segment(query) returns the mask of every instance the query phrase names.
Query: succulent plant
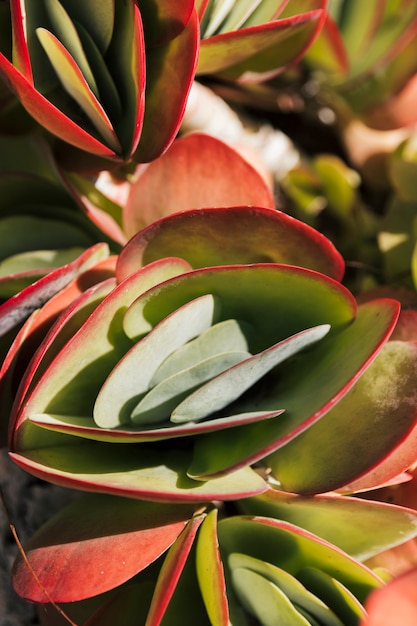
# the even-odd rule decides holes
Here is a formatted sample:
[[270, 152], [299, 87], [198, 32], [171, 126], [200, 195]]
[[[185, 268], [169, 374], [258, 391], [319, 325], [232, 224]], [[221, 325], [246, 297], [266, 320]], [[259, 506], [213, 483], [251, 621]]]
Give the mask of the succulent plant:
[[[163, 0], [156, 2], [143, 0], [139, 5], [133, 0], [108, 0], [104, 3], [87, 0], [80, 5], [64, 0], [44, 0], [35, 3], [13, 0], [2, 4], [2, 32], [0, 62], [0, 75], [32, 117], [50, 132], [64, 141], [88, 153], [112, 160], [128, 160], [134, 155], [144, 161], [154, 158], [166, 148], [176, 135], [181, 119], [189, 87], [193, 79], [198, 47], [198, 24], [193, 2], [188, 0], [174, 6]], [[163, 62], [167, 68], [166, 73], [159, 70]]]

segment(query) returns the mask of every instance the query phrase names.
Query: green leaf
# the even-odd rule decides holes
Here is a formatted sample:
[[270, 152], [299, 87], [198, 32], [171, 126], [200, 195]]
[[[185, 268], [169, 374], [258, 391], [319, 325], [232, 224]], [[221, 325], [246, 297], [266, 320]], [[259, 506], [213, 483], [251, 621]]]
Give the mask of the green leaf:
[[19, 454], [11, 453], [15, 462], [27, 471], [50, 482], [75, 488], [146, 500], [166, 502], [201, 502], [216, 499], [226, 500], [262, 493], [267, 487], [262, 478], [249, 467], [230, 474], [226, 477], [205, 482], [190, 480], [185, 473], [189, 462], [189, 454], [182, 449], [169, 450], [154, 446], [117, 445], [113, 444], [91, 443], [75, 444], [73, 438], [62, 435], [61, 445], [29, 450]]
[[247, 612], [257, 620], [263, 626], [276, 626], [278, 623], [281, 626], [309, 626], [309, 622], [301, 615], [282, 590], [267, 579], [251, 570], [243, 568], [234, 568], [232, 571], [233, 588], [238, 598]]
[[[198, 421], [217, 411], [224, 409], [228, 412], [227, 407], [241, 396], [272, 369], [295, 354], [323, 338], [330, 329], [330, 325], [322, 325], [302, 332], [287, 339], [255, 355], [244, 360], [220, 374], [187, 397], [172, 413], [171, 420], [175, 422], [192, 421]], [[190, 467], [190, 472], [194, 471]]]
[[[256, 207], [238, 206], [225, 208], [211, 208], [185, 211], [165, 218], [150, 225], [134, 236], [121, 252], [118, 263], [118, 276], [125, 277], [140, 267], [157, 259], [173, 256], [184, 258], [195, 268], [236, 264], [276, 263], [300, 266], [320, 272], [339, 281], [343, 276], [343, 259], [330, 242], [315, 230], [287, 215], [274, 209]], [[186, 151], [182, 158], [190, 158]], [[187, 209], [192, 207], [186, 205], [181, 208]]]
[[360, 620], [365, 617], [365, 612], [359, 601], [355, 597], [340, 581], [325, 572], [313, 567], [308, 567], [303, 569], [299, 572], [298, 577], [303, 584], [311, 591], [326, 603], [340, 619], [345, 626], [357, 626]]
[[293, 576], [284, 570], [276, 566], [244, 554], [232, 553], [229, 557], [228, 564], [233, 573], [238, 569], [256, 573], [272, 583], [283, 592], [299, 612], [301, 610], [314, 617], [323, 626], [343, 626], [342, 622], [335, 615], [321, 600], [311, 593]]
[[101, 105], [94, 94], [74, 60], [65, 48], [55, 36], [44, 28], [38, 28], [36, 32], [40, 41], [64, 88], [83, 110], [110, 148], [117, 152], [121, 150], [119, 141], [108, 117]]
[[259, 497], [242, 500], [239, 504], [239, 509], [246, 514], [262, 515], [282, 519], [302, 527], [336, 545], [355, 558], [362, 561], [412, 538], [417, 535], [417, 515], [415, 511], [401, 507], [362, 499], [336, 495], [307, 497], [282, 492], [271, 489]]
[[[213, 322], [215, 311], [215, 299], [209, 294], [191, 301], [177, 310], [162, 321], [143, 339], [139, 341], [122, 357], [113, 370], [107, 377], [96, 398], [93, 413], [96, 424], [105, 428], [113, 428], [130, 421], [130, 416], [134, 423], [140, 423], [140, 416], [136, 414], [134, 408], [141, 395], [148, 391], [150, 383], [157, 369], [165, 359], [176, 349], [208, 328]], [[139, 330], [134, 327], [136, 321], [134, 315], [125, 316], [123, 325], [127, 336], [132, 338]], [[133, 370], [136, 376], [130, 375]]]
[[115, 0], [85, 0], [81, 3], [75, 3], [71, 0], [59, 0], [65, 8], [71, 18], [75, 23], [79, 22], [91, 35], [103, 55], [109, 46], [113, 33], [115, 16]]
[[[319, 421], [276, 454], [271, 461], [274, 472], [286, 490], [301, 493], [314, 493], [332, 490], [349, 482], [375, 466], [404, 441], [405, 436], [414, 428], [417, 419], [416, 404], [416, 370], [417, 354], [413, 344], [393, 341], [386, 344], [379, 355], [346, 396]], [[390, 476], [389, 465], [385, 470], [385, 480], [378, 477], [381, 483], [399, 474], [397, 466]], [[332, 471], [329, 477], [328, 464], [332, 463]], [[299, 458], [295, 468], [293, 458]], [[406, 464], [400, 471], [407, 469]], [[344, 433], [341, 440], [340, 432]]]
[[180, 371], [152, 388], [132, 411], [132, 419], [135, 424], [151, 423], [170, 420], [175, 423], [181, 423], [185, 421], [197, 421], [193, 418], [184, 420], [183, 413], [178, 416], [175, 410], [178, 405], [184, 402], [187, 397], [204, 383], [250, 357], [250, 353], [244, 352], [224, 352], [207, 359], [185, 370]]
[[228, 607], [223, 567], [219, 552], [217, 537], [217, 510], [213, 509], [207, 515], [200, 529], [196, 547], [196, 569], [199, 585], [205, 606], [212, 626], [223, 626], [229, 622]]

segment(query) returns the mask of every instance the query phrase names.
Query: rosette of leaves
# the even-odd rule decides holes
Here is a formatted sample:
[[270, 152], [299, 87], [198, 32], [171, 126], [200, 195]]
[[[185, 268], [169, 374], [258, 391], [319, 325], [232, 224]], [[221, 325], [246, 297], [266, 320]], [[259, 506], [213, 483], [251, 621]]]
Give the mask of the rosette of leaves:
[[279, 3], [269, 0], [198, 0], [196, 4], [201, 24], [201, 43], [197, 71], [198, 75], [213, 75], [223, 80], [248, 82], [258, 82], [279, 74], [285, 67], [301, 58], [322, 27], [325, 17], [326, 0], [291, 0]]
[[130, 159], [134, 155], [144, 161], [155, 157], [169, 145], [178, 130], [190, 85], [193, 79], [198, 47], [198, 20], [191, 0], [173, 4], [164, 0], [142, 0], [139, 4], [132, 0], [87, 0], [81, 4], [65, 0], [43, 0], [35, 3], [22, 0], [12, 0], [6, 17], [9, 21], [9, 38], [4, 33], [6, 25], [2, 24], [0, 75], [32, 117], [52, 134], [67, 143], [91, 154], [117, 161]]
[[[248, 509], [269, 506], [271, 514], [222, 515], [218, 522], [216, 509], [199, 510], [189, 505], [151, 503], [95, 494], [85, 495], [52, 518], [35, 534], [25, 547], [25, 560], [20, 556], [15, 564], [13, 575], [14, 588], [23, 598], [38, 603], [59, 603], [69, 618], [89, 626], [103, 626], [117, 622], [120, 626], [199, 623], [214, 626], [285, 623], [291, 626], [334, 626], [358, 624], [365, 615], [363, 604], [372, 590], [382, 587], [382, 581], [358, 560], [359, 555], [372, 554], [388, 545], [415, 535], [417, 519], [415, 512], [399, 507], [349, 498], [330, 496], [285, 500], [282, 494], [271, 493], [249, 501]], [[320, 529], [320, 535], [286, 519], [286, 515], [304, 520]], [[56, 607], [42, 608], [44, 623], [50, 626], [55, 623]], [[322, 537], [327, 534], [344, 543], [344, 550]], [[274, 509], [284, 515], [280, 518], [273, 517]], [[356, 519], [360, 524], [352, 525], [350, 519]], [[64, 560], [66, 568], [59, 567]]]
[[344, 102], [352, 113], [363, 120], [367, 125], [384, 130], [401, 127], [415, 122], [415, 111], [412, 103], [415, 92], [416, 50], [417, 6], [407, 0], [385, 0], [381, 2], [373, 0], [365, 4], [357, 0], [330, 0], [326, 22], [318, 38], [307, 54], [307, 63], [317, 71], [317, 77], [323, 88], [323, 96], [338, 109], [338, 99]]
[[[42, 478], [77, 488], [155, 500], [201, 501], [214, 498], [225, 499], [264, 491], [268, 484], [250, 465], [263, 461], [285, 488], [302, 492], [326, 491], [350, 481], [380, 461], [413, 428], [416, 417], [410, 398], [413, 380], [404, 381], [401, 410], [393, 428], [389, 404], [375, 415], [367, 410], [367, 395], [355, 394], [336, 410], [387, 341], [398, 316], [398, 302], [389, 299], [372, 301], [358, 307], [353, 297], [340, 283], [344, 262], [327, 239], [309, 227], [273, 209], [234, 207], [188, 211], [159, 220], [133, 237], [119, 256], [116, 271], [118, 284], [106, 281], [85, 292], [57, 321], [27, 367], [15, 401], [11, 432], [11, 455], [18, 464]], [[329, 474], [327, 457], [339, 441], [338, 425], [346, 429], [353, 411], [362, 414], [339, 469]], [[365, 446], [366, 439], [377, 431], [377, 446]], [[320, 449], [324, 462], [317, 457], [312, 473], [311, 460]], [[364, 453], [358, 457], [355, 446], [361, 443]]]

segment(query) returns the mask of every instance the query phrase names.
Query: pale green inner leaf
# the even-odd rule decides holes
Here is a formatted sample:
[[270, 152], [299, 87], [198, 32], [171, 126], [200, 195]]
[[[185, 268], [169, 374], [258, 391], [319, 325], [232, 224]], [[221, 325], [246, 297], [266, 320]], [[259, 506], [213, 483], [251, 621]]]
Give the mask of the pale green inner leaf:
[[191, 301], [160, 322], [143, 340], [136, 343], [113, 370], [102, 387], [97, 397], [94, 408], [94, 419], [97, 425], [108, 428], [116, 427], [122, 423], [128, 422], [131, 411], [142, 394], [148, 391], [150, 383], [155, 372], [160, 365], [173, 351], [211, 326], [215, 312], [215, 298], [209, 294]]
[[234, 568], [232, 574], [233, 588], [238, 598], [246, 611], [260, 622], [261, 626], [300, 626], [312, 626], [299, 612], [291, 602], [284, 592], [271, 582], [260, 575], [248, 569], [242, 568]]
[[295, 354], [304, 348], [321, 339], [331, 330], [329, 325], [324, 324], [295, 335], [259, 353], [226, 371], [201, 387], [180, 404], [172, 413], [171, 420], [175, 422], [194, 421], [202, 419], [215, 412], [223, 409], [238, 398], [267, 373], [277, 365]]
[[182, 369], [177, 373], [171, 376], [151, 389], [138, 404], [132, 412], [132, 420], [137, 424], [146, 424], [168, 420], [170, 414], [180, 402], [184, 400], [188, 395], [202, 384], [251, 356], [249, 352], [224, 352], [208, 358], [186, 369]]
[[12, 256], [0, 263], [0, 278], [7, 277], [17, 273], [26, 272], [30, 272], [41, 269], [53, 269], [64, 265], [72, 261], [80, 255], [85, 250], [82, 248], [71, 248], [62, 250], [41, 250], [26, 252]]
[[243, 554], [234, 553], [229, 556], [228, 563], [232, 571], [236, 568], [243, 568], [257, 573], [278, 587], [290, 600], [299, 611], [305, 611], [309, 616], [315, 618], [323, 626], [343, 626], [343, 624], [337, 616], [318, 598], [304, 587], [297, 578], [286, 571], [265, 561]]
[[212, 326], [206, 331], [171, 354], [161, 365], [156, 372], [151, 382], [151, 386], [157, 385], [158, 383], [181, 370], [192, 366], [208, 358], [225, 351], [234, 352], [249, 351], [249, 344], [247, 338], [253, 330], [249, 324], [232, 319], [229, 319], [218, 323]]

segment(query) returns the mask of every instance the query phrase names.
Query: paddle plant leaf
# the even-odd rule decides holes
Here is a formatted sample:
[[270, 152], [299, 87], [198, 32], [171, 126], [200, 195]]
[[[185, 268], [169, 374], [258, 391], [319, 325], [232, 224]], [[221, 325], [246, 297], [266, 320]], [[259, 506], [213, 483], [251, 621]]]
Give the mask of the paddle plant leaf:
[[312, 497], [297, 495], [271, 489], [260, 496], [239, 502], [239, 509], [244, 513], [273, 517], [293, 523], [325, 539], [343, 550], [355, 558], [363, 561], [386, 549], [393, 547], [416, 536], [417, 530], [417, 514], [413, 509], [363, 499], [334, 495], [319, 495]]
[[54, 602], [72, 602], [94, 596], [120, 585], [148, 566], [171, 546], [194, 512], [191, 505], [173, 505], [169, 507], [159, 504], [96, 494], [90, 494], [81, 497], [49, 520], [31, 539], [24, 548], [31, 567], [42, 586], [38, 582], [22, 558], [16, 561], [13, 574], [13, 583], [20, 595], [33, 602], [46, 602], [45, 589]]

